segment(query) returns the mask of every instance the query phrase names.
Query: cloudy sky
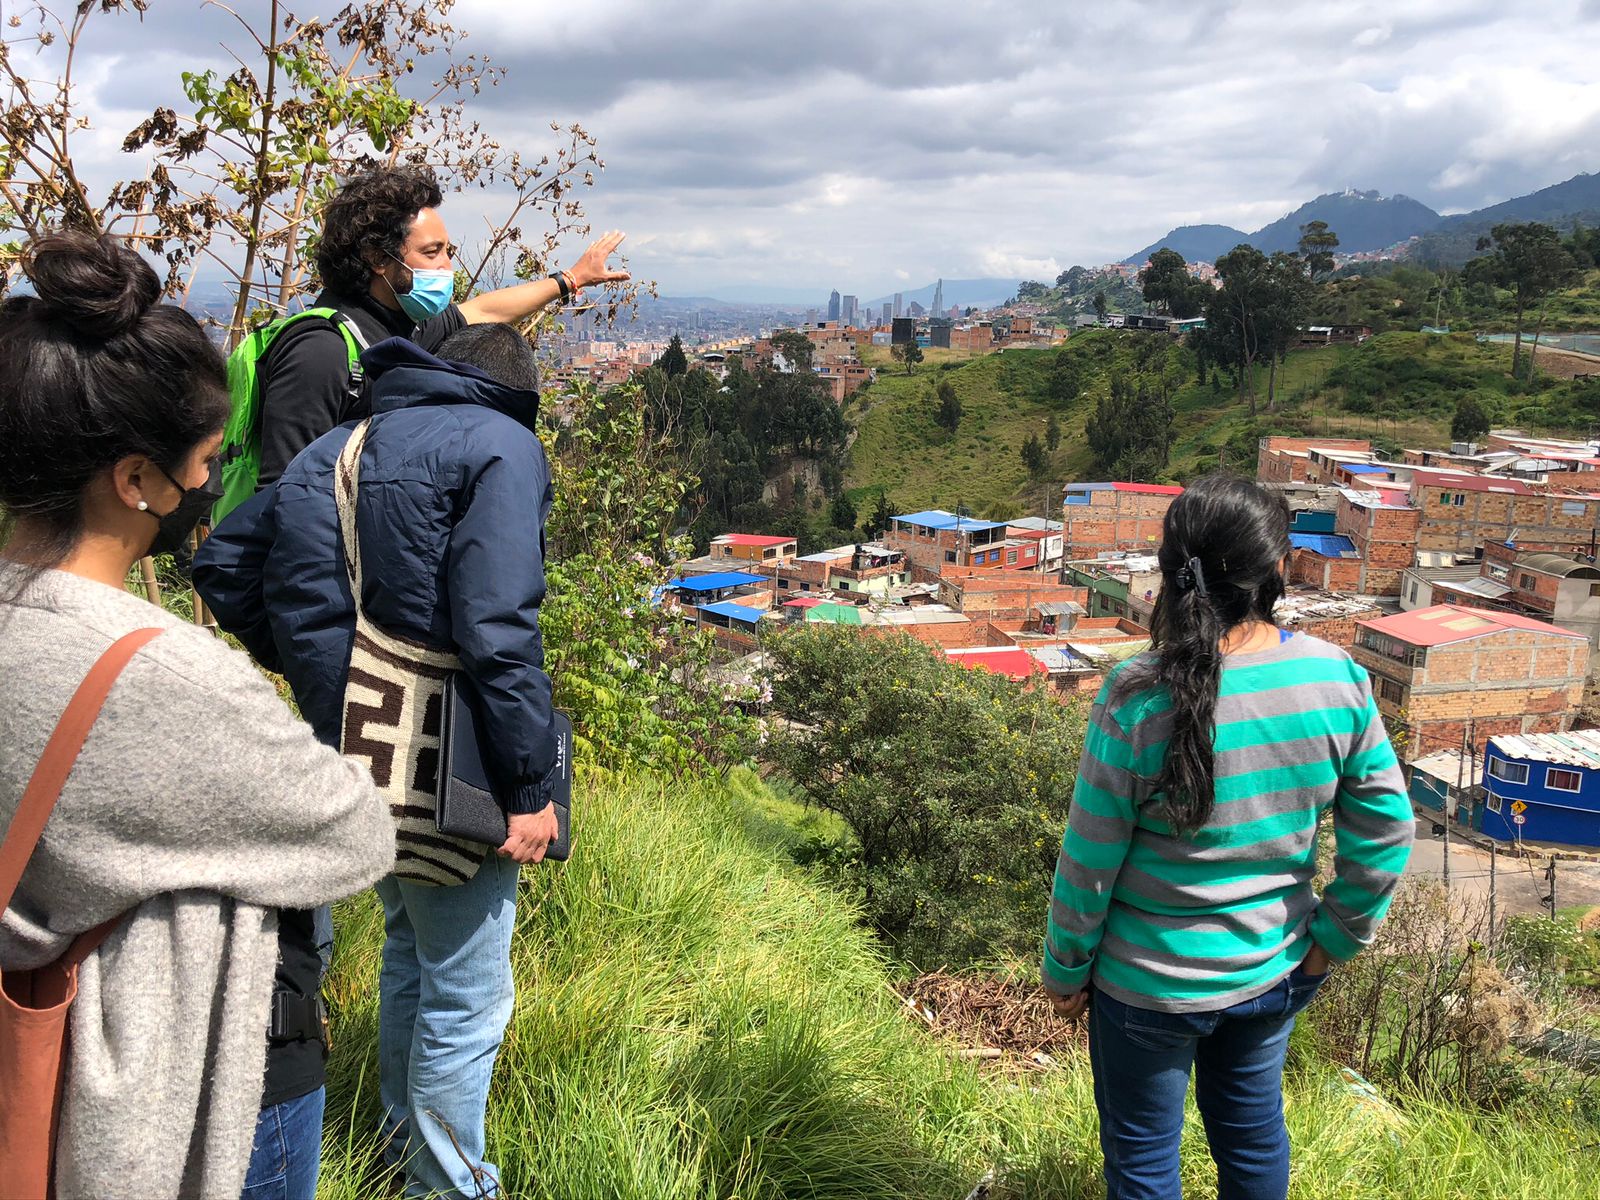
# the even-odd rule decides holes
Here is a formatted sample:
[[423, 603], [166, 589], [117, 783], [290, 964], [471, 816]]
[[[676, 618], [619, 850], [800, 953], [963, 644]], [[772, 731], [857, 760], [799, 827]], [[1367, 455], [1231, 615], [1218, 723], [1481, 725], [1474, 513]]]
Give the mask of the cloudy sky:
[[[842, 290], [867, 298], [943, 276], [1051, 276], [1063, 266], [1120, 259], [1178, 224], [1216, 220], [1251, 231], [1321, 192], [1353, 187], [1409, 194], [1445, 212], [1473, 209], [1600, 167], [1600, 0], [1390, 0], [1380, 3], [1285, 0], [1111, 0], [1093, 5], [931, 0], [913, 6], [845, 0], [582, 0], [460, 0], [452, 20], [510, 73], [478, 106], [485, 125], [531, 152], [547, 146], [549, 121], [580, 121], [598, 137], [607, 168], [585, 200], [596, 228], [626, 228], [633, 269], [671, 295]], [[174, 99], [176, 73], [212, 58], [229, 27], [195, 0], [154, 0], [144, 28], [105, 26], [85, 49], [84, 96], [107, 132], [89, 145], [109, 159], [136, 108]], [[475, 193], [448, 201], [445, 215], [459, 231], [495, 209], [496, 197]]]

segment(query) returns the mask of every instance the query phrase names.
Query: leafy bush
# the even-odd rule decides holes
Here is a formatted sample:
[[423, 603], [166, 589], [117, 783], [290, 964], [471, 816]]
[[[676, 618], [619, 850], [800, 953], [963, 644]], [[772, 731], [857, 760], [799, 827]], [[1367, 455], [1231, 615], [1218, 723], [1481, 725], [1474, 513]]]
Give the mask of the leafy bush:
[[592, 761], [609, 764], [626, 760], [662, 768], [721, 766], [742, 756], [744, 721], [708, 678], [712, 649], [707, 639], [683, 634], [682, 623], [652, 602], [653, 591], [669, 577], [669, 564], [687, 551], [687, 545], [671, 536], [676, 513], [692, 480], [665, 436], [653, 432], [647, 419], [648, 399], [641, 388], [626, 385], [602, 394], [582, 385], [563, 404], [560, 418], [550, 423], [545, 433], [551, 455], [555, 500], [547, 531], [548, 597], [541, 611], [541, 630], [557, 705], [572, 713], [580, 751]]
[[855, 630], [807, 626], [772, 640], [774, 711], [780, 718], [765, 753], [802, 788], [809, 802], [843, 819], [853, 835], [849, 844], [815, 843], [809, 857], [825, 864], [858, 895], [867, 919], [910, 963], [934, 965], [1037, 952], [1042, 919], [1081, 746], [1084, 713], [987, 671], [963, 668], [908, 636], [878, 637]]

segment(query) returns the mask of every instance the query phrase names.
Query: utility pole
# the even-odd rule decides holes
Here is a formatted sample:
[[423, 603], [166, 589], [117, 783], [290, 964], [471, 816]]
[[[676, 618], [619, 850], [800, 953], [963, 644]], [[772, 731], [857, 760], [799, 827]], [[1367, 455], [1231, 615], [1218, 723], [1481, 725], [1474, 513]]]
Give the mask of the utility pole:
[[1497, 905], [1497, 844], [1490, 838], [1489, 852], [1490, 856], [1490, 876], [1488, 904], [1488, 941], [1492, 951], [1494, 943]]
[[1548, 904], [1552, 921], [1557, 920], [1557, 889], [1556, 878], [1557, 870], [1556, 866], [1557, 860], [1556, 856], [1552, 853], [1546, 873], [1546, 878], [1550, 885], [1549, 895], [1545, 899]]

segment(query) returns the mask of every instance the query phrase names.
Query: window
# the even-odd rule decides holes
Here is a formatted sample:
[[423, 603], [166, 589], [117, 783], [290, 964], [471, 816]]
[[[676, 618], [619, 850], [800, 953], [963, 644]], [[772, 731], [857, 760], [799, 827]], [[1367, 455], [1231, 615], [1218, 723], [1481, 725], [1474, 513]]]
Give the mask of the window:
[[808, 582], [802, 582], [801, 586], [801, 590], [808, 592], [811, 590], [811, 584]]
[[790, 586], [790, 580], [779, 578], [777, 582], [779, 589], [788, 589]]
[[1489, 774], [1493, 777], [1514, 784], [1526, 784], [1528, 777], [1528, 768], [1526, 764], [1512, 763], [1496, 757], [1491, 757], [1489, 763]]
[[1018, 560], [1018, 552], [1014, 550], [1007, 552], [1006, 558], [1007, 564], [1015, 564]]
[[1531, 574], [1521, 573], [1518, 580], [1518, 587], [1524, 590], [1530, 591], [1535, 590], [1537, 581]]
[[1486, 808], [1491, 812], [1499, 815], [1502, 811], [1502, 797], [1489, 792], [1486, 797]]
[[1586, 506], [1584, 502], [1580, 501], [1563, 501], [1561, 508], [1563, 515], [1583, 516], [1586, 512]]
[[1419, 584], [1414, 580], [1410, 582], [1408, 599], [1413, 603], [1417, 603], [1419, 590]]
[[1590, 584], [1589, 593], [1590, 597], [1600, 596], [1600, 583]]
[[1581, 791], [1582, 776], [1579, 772], [1551, 767], [1547, 768], [1545, 781], [1547, 789], [1576, 793]]
[[1453, 504], [1456, 506], [1463, 506], [1466, 498], [1465, 493], [1458, 493], [1454, 495]]
[[948, 550], [944, 552], [944, 562], [953, 563], [957, 561], [956, 551]]
[[1381, 700], [1397, 705], [1403, 705], [1405, 697], [1405, 690], [1403, 686], [1394, 681], [1382, 678], [1377, 678], [1377, 693]]

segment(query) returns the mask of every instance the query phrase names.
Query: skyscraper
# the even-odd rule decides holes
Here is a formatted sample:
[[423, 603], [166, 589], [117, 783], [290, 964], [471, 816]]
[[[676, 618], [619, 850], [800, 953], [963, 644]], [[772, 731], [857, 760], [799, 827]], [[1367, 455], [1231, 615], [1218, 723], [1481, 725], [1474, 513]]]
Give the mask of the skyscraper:
[[944, 316], [944, 306], [942, 284], [942, 276], [937, 281], [931, 307], [931, 313], [935, 316]]
[[886, 301], [882, 304], [880, 324], [884, 325], [888, 325], [892, 318], [892, 307], [891, 303]]
[[842, 325], [849, 328], [856, 327], [858, 315], [858, 298], [853, 295], [845, 295], [842, 299], [842, 305], [839, 317]]
[[892, 316], [897, 318], [904, 315], [903, 302], [903, 296], [901, 292], [896, 292], [893, 297], [893, 303]]
[[833, 290], [830, 294], [828, 305], [828, 320], [834, 322], [839, 322], [841, 315], [841, 298], [840, 294], [837, 290]]

